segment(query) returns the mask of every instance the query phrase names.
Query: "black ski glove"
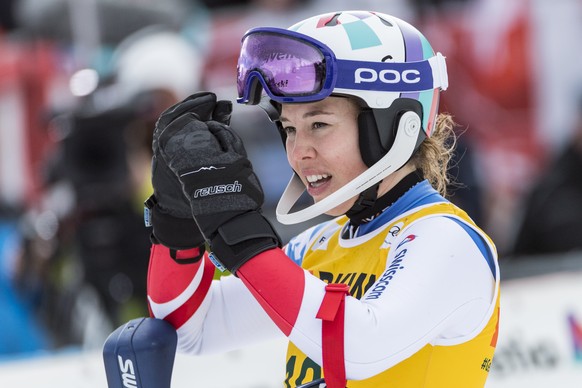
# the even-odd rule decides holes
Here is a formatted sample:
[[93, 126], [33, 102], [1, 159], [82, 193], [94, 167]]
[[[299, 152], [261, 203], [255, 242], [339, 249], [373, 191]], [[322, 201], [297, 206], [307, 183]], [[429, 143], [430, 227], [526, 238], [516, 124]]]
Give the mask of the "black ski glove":
[[166, 126], [159, 137], [160, 153], [169, 167], [179, 178], [185, 195], [189, 200], [192, 214], [211, 248], [212, 258], [219, 269], [227, 269], [235, 274], [239, 267], [251, 258], [264, 251], [276, 247], [281, 247], [281, 241], [273, 227], [261, 213], [264, 197], [260, 183], [249, 161], [241, 139], [232, 129], [223, 123], [191, 113], [186, 113]]
[[176, 119], [187, 112], [191, 112], [202, 120], [214, 120], [227, 124], [229, 123], [233, 104], [227, 101], [216, 101], [216, 95], [209, 93], [198, 93], [171, 107], [162, 113], [156, 124], [153, 135], [152, 182], [154, 193], [146, 202], [146, 224], [153, 226], [152, 237], [152, 242], [160, 243], [174, 251], [199, 247], [199, 255], [193, 258], [195, 262], [200, 259], [204, 253], [205, 240], [192, 216], [189, 201], [184, 195], [181, 184], [177, 177], [170, 169], [160, 154], [159, 139], [164, 129]]

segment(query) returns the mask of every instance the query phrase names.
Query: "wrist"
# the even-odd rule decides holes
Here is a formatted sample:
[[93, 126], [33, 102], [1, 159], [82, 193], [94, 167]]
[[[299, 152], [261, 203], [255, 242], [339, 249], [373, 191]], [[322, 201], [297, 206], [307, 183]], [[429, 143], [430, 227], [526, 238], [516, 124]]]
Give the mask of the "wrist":
[[183, 265], [187, 264], [191, 264], [199, 262], [202, 258], [205, 252], [205, 247], [203, 244], [202, 246], [183, 250], [179, 250], [169, 249], [171, 258], [177, 263]]
[[259, 211], [251, 211], [237, 216], [231, 219], [219, 227], [216, 232], [212, 237], [210, 242], [211, 254], [211, 259], [219, 269], [226, 269], [236, 275], [236, 271], [246, 262], [264, 251], [282, 246], [280, 238], [270, 222]]
[[151, 196], [146, 202], [146, 211], [144, 215], [146, 226], [152, 226], [152, 243], [159, 243], [173, 250], [178, 251], [188, 250], [194, 248], [198, 248], [204, 245], [205, 241], [199, 231], [197, 224], [193, 218], [183, 218], [174, 216], [161, 209], [154, 196]]

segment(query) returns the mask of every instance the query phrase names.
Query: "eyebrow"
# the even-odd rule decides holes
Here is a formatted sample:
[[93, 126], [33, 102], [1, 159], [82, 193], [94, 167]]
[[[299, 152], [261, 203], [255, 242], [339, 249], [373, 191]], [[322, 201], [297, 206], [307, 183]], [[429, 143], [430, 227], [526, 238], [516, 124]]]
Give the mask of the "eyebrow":
[[[309, 111], [303, 114], [302, 119], [303, 117], [303, 119], [320, 115], [334, 115], [334, 113], [319, 109]], [[283, 116], [280, 116], [280, 121], [290, 121], [290, 120]]]

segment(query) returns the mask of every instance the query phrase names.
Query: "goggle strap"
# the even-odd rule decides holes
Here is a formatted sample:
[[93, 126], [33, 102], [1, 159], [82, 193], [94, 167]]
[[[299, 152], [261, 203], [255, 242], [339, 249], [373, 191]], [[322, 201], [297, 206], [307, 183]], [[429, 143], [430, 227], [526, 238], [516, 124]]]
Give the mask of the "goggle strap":
[[443, 55], [438, 53], [428, 59], [414, 62], [373, 62], [338, 59], [335, 63], [337, 70], [337, 76], [334, 83], [327, 90], [339, 89], [402, 93], [413, 92], [420, 92], [439, 88], [444, 91], [448, 86], [448, 78], [446, 72], [446, 61]]
[[286, 225], [295, 224], [309, 220], [325, 213], [377, 183], [401, 167], [410, 159], [415, 148], [419, 133], [422, 129], [421, 120], [417, 114], [409, 111], [403, 114], [400, 120], [394, 144], [387, 154], [376, 163], [346, 185], [322, 200], [301, 210], [291, 213], [290, 211], [306, 189], [300, 178], [295, 173], [287, 186], [276, 208], [276, 215], [279, 222]]

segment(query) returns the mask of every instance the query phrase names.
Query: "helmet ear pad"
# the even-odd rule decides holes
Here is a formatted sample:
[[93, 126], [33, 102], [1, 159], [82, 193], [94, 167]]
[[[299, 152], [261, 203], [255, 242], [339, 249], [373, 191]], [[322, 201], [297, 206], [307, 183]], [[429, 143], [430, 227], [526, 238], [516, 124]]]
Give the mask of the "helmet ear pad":
[[[392, 103], [390, 107], [382, 109], [374, 109], [366, 108], [362, 110], [358, 117], [359, 135], [359, 145], [362, 158], [365, 164], [370, 167], [380, 160], [390, 149], [394, 142], [398, 128], [400, 119], [404, 113], [411, 111], [417, 113], [422, 123], [422, 105], [418, 100], [407, 98], [398, 98]], [[420, 132], [424, 135], [424, 130]]]

